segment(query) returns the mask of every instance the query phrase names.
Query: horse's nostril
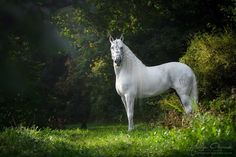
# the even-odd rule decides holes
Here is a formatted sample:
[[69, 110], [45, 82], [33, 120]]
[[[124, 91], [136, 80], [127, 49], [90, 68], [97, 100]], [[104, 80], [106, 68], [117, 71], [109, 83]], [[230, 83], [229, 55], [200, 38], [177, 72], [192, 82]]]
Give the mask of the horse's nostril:
[[120, 59], [116, 59], [114, 62], [118, 65], [120, 65], [121, 61]]

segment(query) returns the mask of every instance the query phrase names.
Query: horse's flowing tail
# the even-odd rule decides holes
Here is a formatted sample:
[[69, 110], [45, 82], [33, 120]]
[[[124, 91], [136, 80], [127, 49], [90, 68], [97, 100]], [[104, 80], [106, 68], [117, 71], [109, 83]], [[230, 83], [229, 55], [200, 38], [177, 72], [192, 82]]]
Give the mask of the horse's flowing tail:
[[198, 101], [198, 95], [197, 82], [195, 74], [193, 80], [192, 89], [190, 94], [191, 100], [192, 98], [194, 102], [197, 103]]

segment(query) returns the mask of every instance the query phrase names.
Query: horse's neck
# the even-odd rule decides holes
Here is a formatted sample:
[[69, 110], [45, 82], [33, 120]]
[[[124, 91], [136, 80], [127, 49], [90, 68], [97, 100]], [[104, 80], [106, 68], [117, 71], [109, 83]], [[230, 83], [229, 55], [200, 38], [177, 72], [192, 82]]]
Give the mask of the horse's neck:
[[123, 71], [129, 74], [134, 75], [132, 74], [137, 73], [137, 70], [141, 68], [145, 68], [145, 66], [133, 53], [126, 45], [123, 45], [124, 51], [123, 61], [121, 66], [119, 67], [115, 67], [114, 65], [115, 72], [117, 77], [118, 75], [119, 77], [120, 72]]
[[124, 57], [126, 63], [127, 63], [126, 65], [132, 68], [141, 67], [145, 67], [145, 66], [142, 62], [142, 61], [137, 58], [129, 48], [125, 45], [124, 46], [125, 50]]

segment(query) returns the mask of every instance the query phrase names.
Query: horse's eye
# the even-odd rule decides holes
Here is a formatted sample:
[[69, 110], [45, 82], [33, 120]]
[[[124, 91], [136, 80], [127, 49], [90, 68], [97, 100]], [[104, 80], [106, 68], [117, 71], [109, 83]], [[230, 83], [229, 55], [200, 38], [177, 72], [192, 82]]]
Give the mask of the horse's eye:
[[123, 47], [120, 47], [121, 50], [123, 50]]

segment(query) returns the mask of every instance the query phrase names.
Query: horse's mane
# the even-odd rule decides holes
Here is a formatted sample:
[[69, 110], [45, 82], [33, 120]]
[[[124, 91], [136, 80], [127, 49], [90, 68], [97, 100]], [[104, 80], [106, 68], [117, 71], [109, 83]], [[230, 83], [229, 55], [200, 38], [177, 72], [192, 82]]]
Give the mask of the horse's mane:
[[140, 59], [138, 59], [138, 57], [132, 52], [128, 46], [123, 43], [124, 50], [125, 50], [124, 54], [126, 58], [127, 61], [134, 60], [137, 62], [133, 62], [139, 64], [144, 65]]

